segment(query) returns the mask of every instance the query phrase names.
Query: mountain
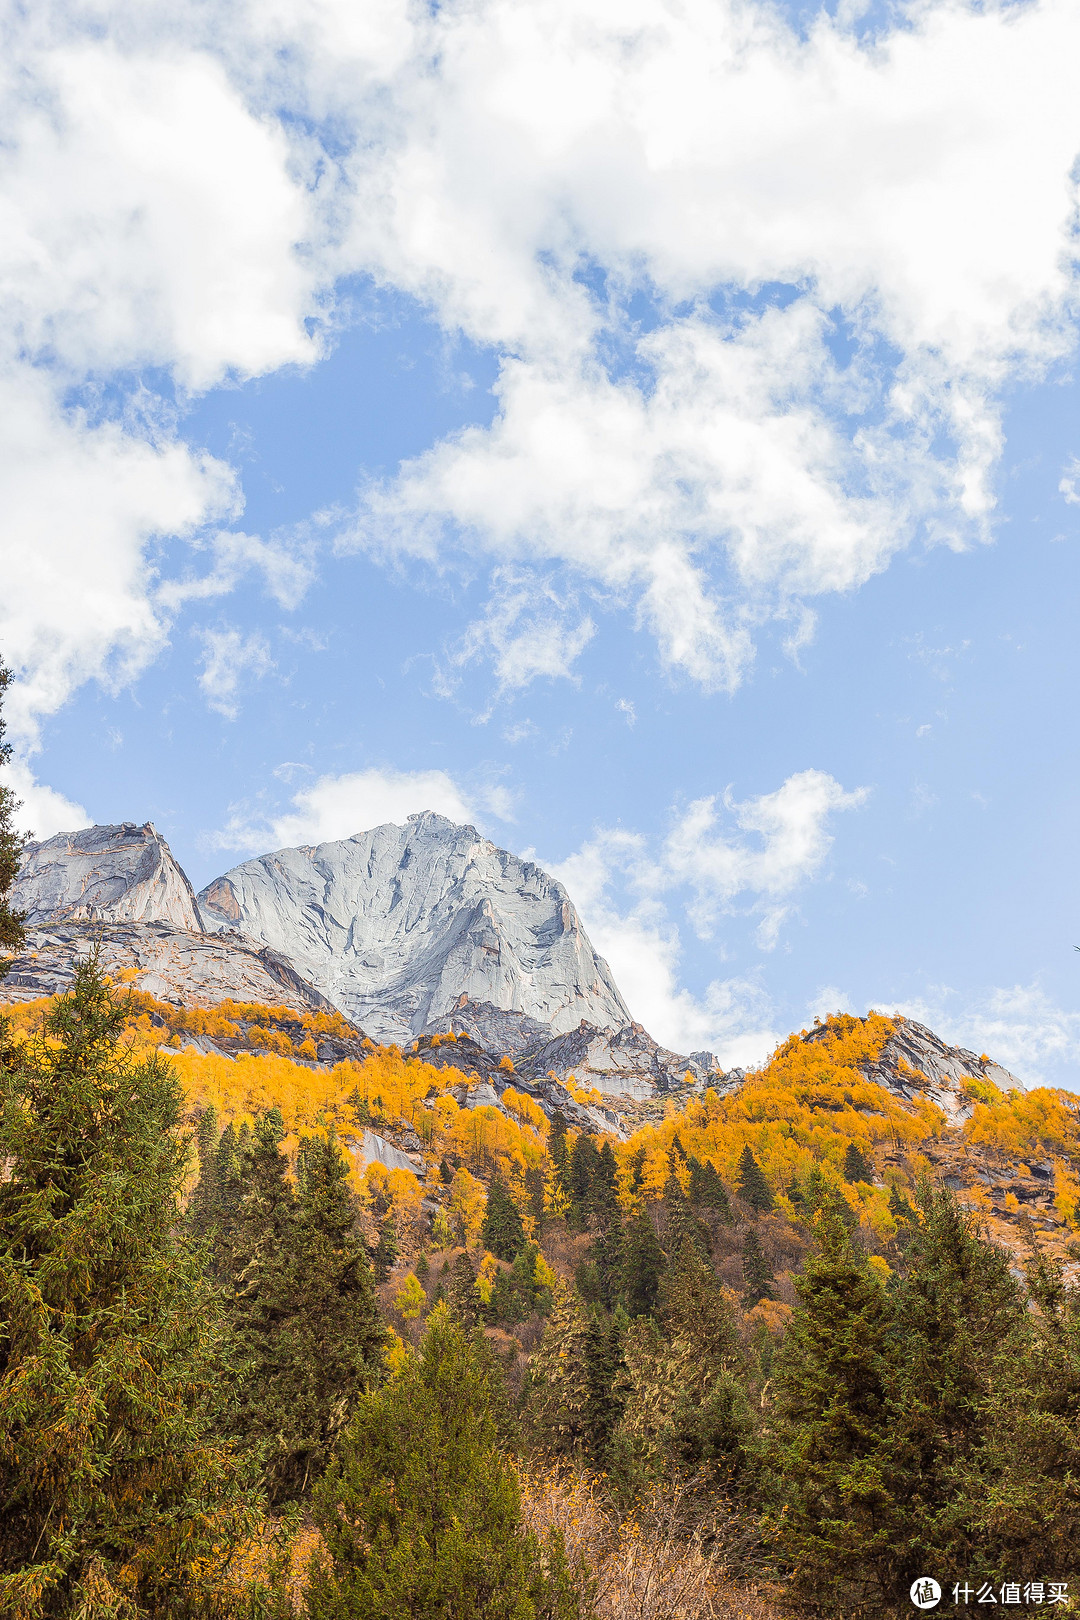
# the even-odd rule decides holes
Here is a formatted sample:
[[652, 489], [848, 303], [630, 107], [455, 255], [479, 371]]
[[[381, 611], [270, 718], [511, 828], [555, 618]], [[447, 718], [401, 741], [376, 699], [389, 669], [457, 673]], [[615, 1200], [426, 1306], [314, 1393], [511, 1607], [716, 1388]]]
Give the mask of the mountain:
[[184, 930], [203, 931], [192, 886], [154, 825], [125, 822], [118, 825], [98, 825], [28, 845], [10, 899], [14, 908], [27, 913], [27, 925], [63, 922], [166, 922]]
[[559, 1035], [587, 1022], [612, 1031], [632, 1022], [605, 961], [593, 950], [563, 885], [535, 865], [493, 845], [470, 826], [459, 826], [430, 811], [399, 825], [386, 824], [348, 839], [276, 852], [236, 866], [202, 890], [197, 899], [205, 928], [244, 934], [288, 956], [325, 995], [380, 1042], [407, 1042], [465, 999], [522, 1014]]

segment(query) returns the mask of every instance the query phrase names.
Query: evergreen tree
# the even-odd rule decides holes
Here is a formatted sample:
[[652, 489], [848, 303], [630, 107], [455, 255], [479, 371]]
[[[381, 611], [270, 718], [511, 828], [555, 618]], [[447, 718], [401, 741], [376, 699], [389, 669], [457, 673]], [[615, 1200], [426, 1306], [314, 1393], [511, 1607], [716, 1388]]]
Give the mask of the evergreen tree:
[[748, 1144], [744, 1146], [739, 1160], [737, 1190], [738, 1194], [756, 1213], [770, 1212], [775, 1206], [773, 1195], [761, 1168]]
[[0, 1037], [0, 1330], [0, 1611], [34, 1620], [81, 1615], [207, 1617], [236, 1612], [240, 1594], [227, 1569], [245, 1520], [232, 1462], [214, 1437], [215, 1402], [228, 1375], [222, 1324], [198, 1249], [187, 1236], [179, 1207], [189, 1144], [178, 1132], [181, 1093], [171, 1065], [155, 1057], [139, 1062], [119, 1038], [126, 1016], [92, 958], [78, 963], [71, 993], [60, 998], [47, 1016], [44, 1035], [19, 1044]]
[[640, 1321], [631, 1326], [626, 1336], [626, 1408], [613, 1452], [614, 1465], [624, 1484], [632, 1485], [634, 1476], [660, 1476], [675, 1468], [694, 1475], [707, 1468], [711, 1484], [728, 1483], [743, 1469], [751, 1424], [748, 1405], [741, 1386], [743, 1367], [737, 1326], [712, 1269], [692, 1246], [686, 1245], [666, 1275], [656, 1322]]
[[663, 1199], [667, 1222], [668, 1255], [675, 1256], [684, 1244], [692, 1244], [703, 1256], [709, 1253], [708, 1233], [701, 1222], [696, 1218], [677, 1178], [671, 1173], [665, 1185]]
[[532, 1425], [542, 1447], [553, 1454], [567, 1456], [584, 1449], [588, 1438], [592, 1392], [587, 1354], [591, 1320], [575, 1288], [561, 1282], [556, 1285], [552, 1310], [530, 1368], [529, 1412]]
[[372, 1273], [347, 1180], [348, 1169], [333, 1132], [309, 1139], [298, 1158], [298, 1193], [292, 1192], [278, 1138], [279, 1121], [270, 1113], [257, 1121], [252, 1148], [243, 1161], [243, 1188], [231, 1251], [232, 1314], [241, 1362], [233, 1401], [233, 1423], [239, 1441], [258, 1461], [274, 1504], [301, 1497], [322, 1470], [356, 1397], [381, 1376], [386, 1333], [378, 1314]]
[[866, 1157], [857, 1143], [851, 1140], [846, 1147], [843, 1171], [845, 1179], [850, 1183], [866, 1182], [871, 1184], [874, 1180], [874, 1166]]
[[774, 1285], [776, 1280], [770, 1260], [763, 1247], [755, 1227], [750, 1227], [745, 1237], [742, 1254], [742, 1272], [744, 1284], [743, 1305], [749, 1308], [765, 1299], [775, 1299]]
[[193, 1233], [200, 1239], [208, 1236], [218, 1217], [218, 1155], [219, 1139], [216, 1110], [211, 1105], [200, 1112], [196, 1130], [196, 1146], [199, 1168], [199, 1178], [190, 1200], [188, 1216]]
[[339, 1455], [315, 1493], [315, 1521], [329, 1554], [329, 1567], [315, 1563], [307, 1598], [309, 1620], [449, 1620], [532, 1620], [544, 1612], [556, 1620], [573, 1620], [576, 1610], [563, 1582], [553, 1582], [549, 1573], [560, 1557], [544, 1560], [535, 1539], [523, 1531], [517, 1477], [501, 1455], [496, 1411], [501, 1398], [496, 1365], [481, 1343], [471, 1339], [442, 1307], [431, 1313], [418, 1356], [410, 1355], [389, 1383], [362, 1397], [341, 1443]]
[[568, 1165], [568, 1188], [571, 1204], [571, 1224], [578, 1228], [584, 1227], [591, 1212], [594, 1182], [599, 1169], [600, 1156], [594, 1140], [588, 1133], [580, 1132], [570, 1153]]
[[468, 1329], [475, 1327], [479, 1318], [480, 1301], [476, 1286], [476, 1274], [467, 1252], [461, 1252], [454, 1261], [447, 1290], [447, 1301], [456, 1320]]
[[656, 1306], [664, 1263], [664, 1256], [648, 1211], [643, 1205], [631, 1218], [624, 1230], [621, 1294], [628, 1314], [632, 1317], [651, 1315]]
[[881, 1603], [894, 1586], [893, 1513], [895, 1483], [891, 1452], [894, 1313], [883, 1288], [835, 1210], [825, 1210], [815, 1226], [816, 1247], [796, 1283], [801, 1305], [792, 1318], [778, 1364], [776, 1418], [767, 1453], [768, 1474], [780, 1492], [774, 1524], [782, 1550], [795, 1568], [797, 1589], [838, 1613], [857, 1602]]
[[501, 1175], [497, 1171], [490, 1182], [486, 1209], [480, 1235], [482, 1243], [498, 1259], [511, 1263], [525, 1243], [525, 1232], [521, 1216]]
[[392, 1211], [388, 1211], [381, 1222], [378, 1241], [373, 1258], [375, 1281], [380, 1284], [387, 1282], [398, 1257], [399, 1249], [395, 1218]]
[[414, 1268], [414, 1272], [421, 1284], [425, 1286], [430, 1272], [430, 1265], [425, 1251], [422, 1249], [417, 1258]]
[[557, 1189], [567, 1197], [570, 1197], [569, 1172], [569, 1153], [567, 1145], [567, 1129], [565, 1117], [557, 1108], [551, 1120], [548, 1142], [548, 1153], [552, 1163]]
[[714, 1210], [724, 1225], [734, 1224], [734, 1217], [727, 1190], [715, 1167], [710, 1161], [700, 1162], [691, 1155], [688, 1160], [690, 1171], [689, 1198], [692, 1205]]
[[[26, 838], [14, 830], [13, 819], [20, 805], [12, 789], [0, 782], [0, 980], [9, 972], [12, 959], [2, 953], [20, 949], [25, 941], [24, 923], [26, 914], [11, 910], [8, 896], [18, 874]], [[12, 678], [10, 671], [0, 661], [0, 769], [10, 760], [12, 746], [3, 742], [5, 727], [3, 716], [3, 697]]]

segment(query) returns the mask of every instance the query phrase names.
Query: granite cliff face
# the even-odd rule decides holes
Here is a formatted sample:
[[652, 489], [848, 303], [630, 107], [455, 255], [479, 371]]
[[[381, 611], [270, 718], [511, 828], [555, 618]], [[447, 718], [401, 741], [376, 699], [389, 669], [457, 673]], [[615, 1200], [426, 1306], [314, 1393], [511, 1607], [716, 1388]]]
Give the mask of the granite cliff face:
[[577, 1027], [583, 1019], [608, 1030], [626, 1027], [631, 1019], [605, 962], [595, 952], [562, 885], [536, 866], [494, 846], [475, 831], [428, 811], [399, 826], [388, 824], [341, 841], [277, 852], [237, 866], [207, 886], [197, 897], [205, 928], [242, 933], [290, 957], [302, 973], [378, 1042], [407, 1042], [464, 998], [528, 1016], [557, 1034]]
[[10, 972], [0, 983], [0, 1001], [28, 1001], [70, 990], [79, 959], [96, 947], [103, 970], [115, 979], [125, 978], [160, 1001], [187, 1006], [213, 1006], [227, 1000], [286, 1007], [298, 1012], [333, 1011], [330, 1003], [300, 975], [289, 960], [267, 947], [243, 938], [214, 936], [162, 922], [105, 923], [63, 922], [28, 929], [24, 949], [15, 956]]
[[164, 840], [150, 822], [140, 826], [127, 822], [117, 825], [96, 826], [28, 845], [11, 897], [12, 908], [26, 912], [28, 925], [64, 922], [164, 922], [185, 930], [202, 931], [192, 887]]

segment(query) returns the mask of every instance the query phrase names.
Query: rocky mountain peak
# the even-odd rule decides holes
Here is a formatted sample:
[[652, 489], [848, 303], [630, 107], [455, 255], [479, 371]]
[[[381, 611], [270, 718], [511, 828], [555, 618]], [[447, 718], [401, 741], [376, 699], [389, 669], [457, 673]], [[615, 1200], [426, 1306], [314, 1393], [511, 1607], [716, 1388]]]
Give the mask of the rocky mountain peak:
[[125, 822], [58, 834], [48, 840], [28, 845], [11, 896], [13, 907], [26, 912], [29, 926], [62, 922], [166, 922], [184, 930], [203, 931], [191, 884], [153, 824]]
[[274, 852], [234, 867], [201, 891], [199, 902], [206, 928], [243, 933], [291, 957], [305, 975], [377, 1040], [406, 1042], [465, 1000], [527, 1015], [560, 1034], [586, 1021], [604, 1028], [623, 1028], [631, 1020], [606, 963], [594, 952], [563, 885], [536, 865], [495, 846], [470, 826], [456, 824], [433, 812], [422, 812], [401, 825], [385, 824], [347, 839]]

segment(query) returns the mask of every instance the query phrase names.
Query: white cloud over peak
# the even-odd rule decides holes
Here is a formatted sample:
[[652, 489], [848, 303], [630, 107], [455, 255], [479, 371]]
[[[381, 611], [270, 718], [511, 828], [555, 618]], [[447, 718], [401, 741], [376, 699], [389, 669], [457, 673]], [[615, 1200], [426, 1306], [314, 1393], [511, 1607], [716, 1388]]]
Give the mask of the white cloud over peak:
[[37, 781], [24, 762], [13, 758], [4, 769], [4, 784], [14, 792], [20, 804], [14, 818], [16, 827], [21, 831], [29, 831], [35, 840], [42, 841], [61, 831], [73, 831], [92, 824], [91, 818], [82, 806], [70, 800], [61, 793]]
[[[457, 823], [473, 824], [491, 815], [506, 821], [513, 810], [508, 790], [494, 784], [467, 791], [444, 770], [402, 771], [390, 768], [371, 767], [357, 772], [322, 776], [293, 796], [291, 808], [280, 814], [261, 814], [248, 806], [235, 806], [226, 827], [212, 838], [213, 847], [249, 853], [343, 839], [385, 823], [401, 824], [412, 814], [432, 810]], [[292, 765], [279, 769], [292, 780], [298, 768]]]
[[[945, 986], [931, 987], [923, 998], [901, 1000], [895, 1009], [933, 1029], [942, 1038], [973, 1051], [985, 1053], [1030, 1087], [1042, 1084], [1061, 1085], [1080, 1091], [1080, 1014], [1059, 1007], [1038, 983], [991, 988], [981, 995], [968, 998]], [[882, 1006], [892, 1010], [892, 1003], [882, 1002]]]
[[862, 805], [866, 791], [845, 792], [827, 773], [811, 770], [792, 775], [775, 792], [739, 803], [727, 794], [722, 804], [732, 828], [720, 831], [715, 797], [698, 800], [677, 818], [656, 854], [643, 835], [622, 828], [602, 829], [577, 852], [551, 869], [568, 887], [592, 941], [607, 959], [627, 1003], [656, 1039], [676, 1050], [713, 1049], [726, 1066], [746, 1065], [763, 1060], [779, 1038], [768, 998], [753, 976], [713, 980], [700, 998], [678, 985], [681, 939], [673, 911], [680, 901], [694, 930], [708, 934], [740, 898], [749, 914], [760, 914], [758, 945], [771, 950], [798, 887], [819, 876], [832, 842], [827, 823], [833, 814]]

